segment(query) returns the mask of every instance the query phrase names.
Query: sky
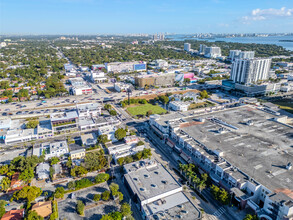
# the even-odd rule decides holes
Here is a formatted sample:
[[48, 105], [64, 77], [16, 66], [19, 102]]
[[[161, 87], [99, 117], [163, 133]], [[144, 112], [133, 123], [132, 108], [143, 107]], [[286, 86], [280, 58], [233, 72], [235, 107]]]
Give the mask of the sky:
[[176, 33], [180, 34], [203, 33], [270, 33], [293, 32], [293, 0], [0, 0], [0, 34], [115, 34], [140, 33]]

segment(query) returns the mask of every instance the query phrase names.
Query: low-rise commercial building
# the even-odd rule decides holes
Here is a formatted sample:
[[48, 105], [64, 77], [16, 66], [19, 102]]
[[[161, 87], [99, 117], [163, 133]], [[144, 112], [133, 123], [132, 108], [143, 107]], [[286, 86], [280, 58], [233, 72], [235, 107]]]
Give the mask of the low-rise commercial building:
[[98, 135], [107, 135], [109, 141], [110, 139], [112, 142], [116, 142], [118, 141], [115, 137], [115, 131], [117, 130], [116, 126], [111, 125], [107, 125], [109, 126], [106, 126], [98, 128]]
[[90, 76], [91, 81], [95, 83], [99, 83], [106, 82], [107, 80], [106, 76], [105, 78], [105, 73], [101, 71], [97, 72], [95, 71], [91, 71]]
[[[150, 118], [150, 124], [154, 131], [164, 139], [169, 146], [175, 149], [179, 152], [182, 159], [199, 167], [202, 172], [208, 173], [214, 184], [222, 187], [230, 192], [232, 196], [232, 203], [241, 209], [248, 208], [253, 210], [257, 213], [259, 218], [271, 220], [275, 219], [280, 220], [292, 218], [293, 210], [293, 187], [291, 180], [293, 175], [292, 164], [293, 159], [292, 155], [293, 151], [289, 146], [293, 145], [293, 141], [288, 135], [288, 129], [292, 131], [292, 126], [287, 124], [284, 116], [276, 117], [275, 111], [267, 111], [267, 107], [261, 108], [245, 105], [216, 112], [199, 114], [192, 117], [183, 117], [177, 114], [162, 117], [158, 116]], [[274, 138], [278, 136], [278, 141]], [[274, 164], [280, 164], [276, 167]]]
[[133, 155], [140, 151], [142, 151], [145, 147], [145, 145], [141, 145], [137, 146], [136, 144], [126, 144], [125, 143], [121, 144], [109, 145], [108, 147], [108, 151], [111, 156], [112, 154], [113, 160], [114, 158], [115, 163], [117, 163], [117, 159], [128, 156]]
[[169, 108], [175, 111], [187, 111], [190, 104], [189, 102], [177, 101], [173, 101], [169, 102]]
[[77, 112], [79, 117], [97, 117], [102, 114], [101, 113], [102, 108], [101, 104], [97, 103], [87, 103], [83, 104], [77, 104], [76, 106]]
[[141, 75], [135, 77], [135, 85], [142, 88], [146, 86], [173, 86], [175, 82], [175, 73], [162, 73], [160, 74]]
[[[124, 165], [124, 182], [130, 193], [133, 199], [138, 205], [144, 219], [158, 219], [162, 214], [173, 219], [182, 219], [193, 220], [200, 219], [201, 217], [200, 211], [196, 208], [182, 192], [182, 187], [168, 171], [160, 164], [153, 160], [147, 159]], [[176, 211], [180, 210], [179, 214], [171, 217], [171, 213], [175, 213]], [[184, 208], [184, 212], [180, 211]]]
[[76, 111], [69, 111], [71, 112], [52, 113], [50, 116], [51, 121], [52, 123], [54, 135], [56, 133], [58, 134], [64, 132], [69, 132], [73, 131], [78, 130], [78, 125], [79, 119], [78, 115]]
[[13, 130], [8, 130], [5, 136], [5, 140], [4, 138], [5, 144], [11, 144], [15, 143], [24, 142], [35, 140], [38, 138], [37, 128], [33, 129], [29, 129]]
[[39, 157], [42, 155], [45, 155], [45, 160], [49, 159], [53, 157], [59, 157], [63, 155], [68, 153], [68, 146], [66, 141], [54, 141], [56, 142], [51, 142], [43, 143], [39, 146], [33, 147], [33, 155], [35, 155]]
[[111, 72], [115, 73], [126, 72], [131, 72], [138, 71], [136, 72], [142, 71], [146, 71], [147, 67], [147, 63], [143, 61], [132, 61], [130, 62], [119, 62], [107, 63], [106, 62], [105, 67], [108, 73]]
[[128, 89], [133, 88], [132, 84], [126, 83], [121, 83], [117, 82], [119, 83], [116, 82], [114, 85], [114, 89], [118, 92], [126, 92]]

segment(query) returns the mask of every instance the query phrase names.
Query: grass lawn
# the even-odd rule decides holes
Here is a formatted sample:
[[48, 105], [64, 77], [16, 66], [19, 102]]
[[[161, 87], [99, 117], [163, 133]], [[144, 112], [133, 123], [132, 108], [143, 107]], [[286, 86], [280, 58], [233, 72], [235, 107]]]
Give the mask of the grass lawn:
[[293, 114], [293, 104], [292, 100], [287, 99], [285, 101], [285, 99], [283, 100], [271, 102], [279, 106], [281, 110], [282, 109], [286, 111], [288, 111], [288, 112]]
[[160, 106], [149, 104], [142, 104], [144, 105], [139, 105], [132, 107], [128, 107], [127, 110], [130, 114], [134, 116], [139, 115], [146, 115], [146, 114], [150, 109], [152, 112], [152, 114], [157, 114], [166, 113], [166, 110], [160, 107]]

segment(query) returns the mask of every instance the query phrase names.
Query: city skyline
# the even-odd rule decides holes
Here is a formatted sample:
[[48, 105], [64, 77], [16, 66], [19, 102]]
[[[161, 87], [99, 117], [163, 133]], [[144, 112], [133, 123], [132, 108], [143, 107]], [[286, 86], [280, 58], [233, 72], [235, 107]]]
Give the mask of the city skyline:
[[275, 1], [269, 0], [237, 2], [228, 0], [221, 0], [195, 1], [187, 0], [179, 2], [174, 0], [166, 1], [154, 1], [152, 0], [147, 2], [130, 0], [125, 1], [83, 0], [45, 0], [41, 2], [36, 0], [23, 1], [17, 0], [1, 2], [0, 29], [1, 34], [104, 34], [159, 33], [163, 32], [188, 34], [195, 33], [271, 33], [292, 32], [293, 20], [293, 3], [288, 0]]

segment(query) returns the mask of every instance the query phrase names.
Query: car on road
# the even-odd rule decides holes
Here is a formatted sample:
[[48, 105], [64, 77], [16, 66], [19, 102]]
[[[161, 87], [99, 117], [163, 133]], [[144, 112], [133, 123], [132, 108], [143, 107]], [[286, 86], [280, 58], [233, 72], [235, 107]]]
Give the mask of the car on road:
[[3, 115], [1, 116], [6, 116], [8, 114], [5, 112], [1, 114]]

